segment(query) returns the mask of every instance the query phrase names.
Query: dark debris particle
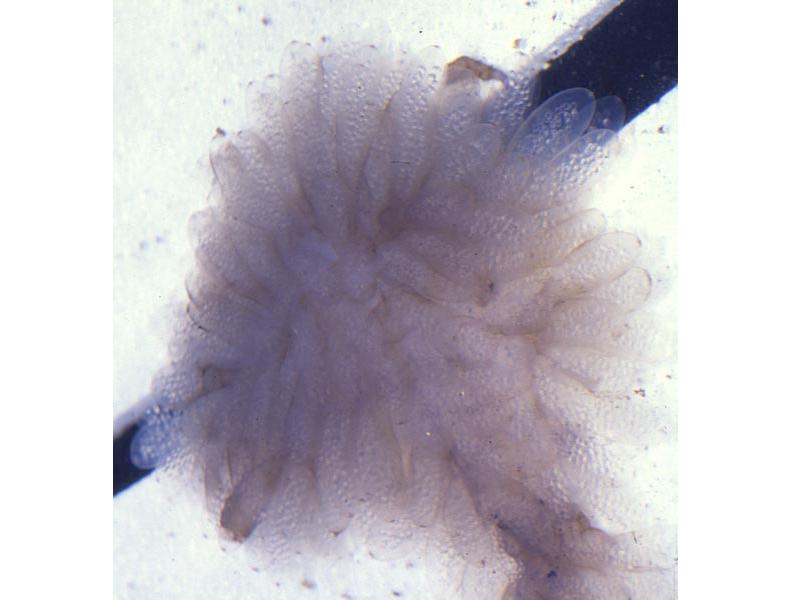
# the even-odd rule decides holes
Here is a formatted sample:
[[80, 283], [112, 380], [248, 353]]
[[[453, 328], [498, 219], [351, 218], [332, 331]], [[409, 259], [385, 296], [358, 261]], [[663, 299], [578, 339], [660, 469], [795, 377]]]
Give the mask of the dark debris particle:
[[557, 572], [554, 570], [548, 571], [547, 578], [553, 578], [557, 576]]
[[312, 590], [316, 589], [317, 585], [315, 582], [310, 580], [306, 578], [304, 578], [301, 583], [302, 586], [307, 589]]
[[272, 22], [270, 18], [265, 16], [266, 17], [262, 17], [261, 22], [264, 26], [269, 26]]
[[392, 595], [396, 597], [401, 597], [403, 596], [402, 592], [396, 591], [397, 590], [392, 590]]

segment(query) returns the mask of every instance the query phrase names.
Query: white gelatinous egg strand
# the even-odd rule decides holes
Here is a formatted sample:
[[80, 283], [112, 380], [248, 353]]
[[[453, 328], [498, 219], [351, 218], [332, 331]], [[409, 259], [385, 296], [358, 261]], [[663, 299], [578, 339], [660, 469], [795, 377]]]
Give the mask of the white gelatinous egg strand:
[[174, 465], [199, 474], [222, 529], [275, 561], [298, 552], [336, 552], [343, 531], [379, 556], [400, 556], [409, 543], [443, 543], [466, 564], [460, 594], [463, 598], [662, 598], [671, 595], [672, 539], [636, 498], [636, 449], [658, 438], [665, 417], [634, 392], [648, 355], [651, 324], [639, 315], [651, 289], [647, 272], [636, 266], [640, 240], [627, 233], [610, 231], [587, 191], [625, 117], [618, 99], [596, 100], [587, 89], [571, 89], [553, 96], [522, 120], [531, 89], [530, 77], [507, 76], [498, 95], [486, 94], [489, 83], [468, 70], [450, 78], [436, 48], [417, 56], [353, 45], [318, 53], [307, 45], [293, 44], [286, 52], [278, 88], [260, 90], [258, 126], [218, 141], [211, 158], [217, 181], [215, 203], [192, 219], [198, 265], [189, 280], [186, 319], [172, 347], [173, 362], [153, 380], [154, 407], [134, 444], [134, 460], [142, 466]]

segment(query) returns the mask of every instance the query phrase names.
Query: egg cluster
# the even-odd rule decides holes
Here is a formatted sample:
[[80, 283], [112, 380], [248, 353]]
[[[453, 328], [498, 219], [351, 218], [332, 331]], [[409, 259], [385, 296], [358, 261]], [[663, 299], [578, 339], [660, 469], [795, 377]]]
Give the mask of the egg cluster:
[[409, 543], [437, 543], [459, 557], [471, 570], [459, 593], [462, 598], [666, 598], [672, 594], [673, 539], [637, 494], [637, 455], [658, 435], [665, 416], [638, 389], [642, 365], [652, 358], [653, 324], [642, 311], [652, 286], [648, 273], [636, 264], [641, 242], [634, 235], [609, 229], [603, 213], [592, 206], [590, 190], [612, 149], [625, 114], [618, 99], [595, 99], [587, 89], [570, 89], [551, 97], [530, 113], [531, 77], [482, 71], [467, 59], [446, 65], [435, 47], [418, 55], [357, 44], [319, 50], [295, 43], [287, 49], [280, 76], [255, 93], [256, 123], [251, 129], [216, 139], [211, 159], [216, 181], [212, 206], [192, 217], [197, 263], [187, 283], [188, 305], [172, 349], [173, 362], [153, 380], [154, 405], [134, 444], [134, 461], [143, 466], [170, 466], [198, 476], [223, 532], [260, 550], [268, 561], [299, 552], [336, 552], [344, 531], [379, 556], [400, 556]]

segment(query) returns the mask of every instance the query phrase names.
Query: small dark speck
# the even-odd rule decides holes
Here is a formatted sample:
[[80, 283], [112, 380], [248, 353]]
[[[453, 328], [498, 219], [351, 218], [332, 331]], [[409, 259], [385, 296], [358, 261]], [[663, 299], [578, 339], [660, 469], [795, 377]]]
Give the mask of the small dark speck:
[[420, 29], [417, 31], [421, 34], [424, 32], [422, 31], [424, 30]]
[[658, 127], [657, 132], [660, 134], [664, 134], [666, 130], [665, 128], [666, 127], [662, 125]]
[[225, 136], [226, 135], [226, 131], [223, 129], [219, 127], [217, 127], [216, 130], [216, 134], [221, 136]]
[[402, 592], [397, 591], [393, 590], [392, 593], [393, 596], [398, 597], [402, 597]]
[[241, 14], [242, 13], [244, 12], [244, 7], [240, 5], [238, 6], [237, 7], [237, 12]]
[[646, 397], [646, 392], [644, 388], [639, 388], [635, 390], [634, 389], [634, 393], [638, 395], [643, 398]]
[[268, 26], [271, 24], [271, 20], [270, 18], [265, 16], [266, 17], [262, 17], [261, 22], [264, 26]]
[[552, 21], [555, 21], [557, 17], [558, 13], [553, 13], [552, 17], [551, 18]]
[[307, 589], [311, 590], [316, 589], [317, 586], [315, 582], [304, 578], [301, 583], [302, 586]]
[[553, 578], [557, 576], [557, 572], [554, 570], [548, 571], [547, 578]]

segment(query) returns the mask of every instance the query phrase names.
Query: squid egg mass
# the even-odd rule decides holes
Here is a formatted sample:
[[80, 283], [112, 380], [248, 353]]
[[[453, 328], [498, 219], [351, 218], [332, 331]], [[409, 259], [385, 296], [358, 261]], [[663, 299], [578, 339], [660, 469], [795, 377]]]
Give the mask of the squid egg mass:
[[671, 493], [639, 464], [642, 448], [672, 442], [671, 410], [641, 393], [648, 369], [668, 357], [659, 345], [659, 322], [647, 311], [652, 280], [639, 263], [640, 238], [609, 226], [590, 194], [615, 150], [615, 132], [625, 121], [621, 101], [578, 88], [564, 90], [530, 111], [535, 79], [530, 72], [503, 74], [466, 58], [447, 64], [439, 48], [414, 53], [358, 43], [311, 46], [294, 42], [286, 51], [279, 76], [253, 91], [253, 127], [215, 140], [211, 158], [215, 179], [212, 204], [190, 220], [197, 262], [187, 282], [188, 305], [172, 344], [170, 364], [153, 378], [152, 406], [132, 447], [133, 460], [142, 467], [163, 467], [202, 486], [206, 502], [224, 536], [247, 545], [267, 569], [297, 555], [346, 553], [346, 545], [358, 543], [379, 559], [403, 557], [411, 546], [434, 545], [459, 565], [453, 598], [668, 598], [673, 595], [674, 526], [647, 508], [647, 498]]

